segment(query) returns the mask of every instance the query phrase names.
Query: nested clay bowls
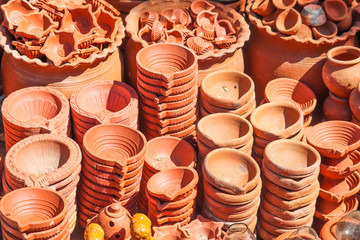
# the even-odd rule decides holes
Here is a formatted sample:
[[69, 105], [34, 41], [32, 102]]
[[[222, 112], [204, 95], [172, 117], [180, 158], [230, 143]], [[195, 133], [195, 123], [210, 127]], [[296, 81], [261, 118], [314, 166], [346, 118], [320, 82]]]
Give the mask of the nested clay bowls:
[[17, 142], [29, 136], [36, 135], [34, 134], [49, 133], [65, 136], [71, 136], [71, 128], [69, 120], [70, 108], [66, 97], [59, 91], [46, 87], [29, 87], [15, 92], [8, 96], [4, 101], [1, 108], [3, 119], [5, 137], [6, 147], [7, 150]]

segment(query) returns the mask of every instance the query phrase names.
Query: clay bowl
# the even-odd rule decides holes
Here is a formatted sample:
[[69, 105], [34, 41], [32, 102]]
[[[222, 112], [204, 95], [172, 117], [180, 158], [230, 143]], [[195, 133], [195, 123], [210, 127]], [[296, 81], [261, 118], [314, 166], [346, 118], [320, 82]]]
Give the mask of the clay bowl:
[[253, 126], [254, 134], [260, 137], [271, 141], [281, 139], [288, 138], [298, 132], [303, 126], [303, 114], [301, 110], [290, 103], [266, 103], [256, 108], [252, 113], [250, 117], [250, 121]]
[[58, 23], [53, 21], [50, 17], [45, 14], [40, 12], [41, 13], [31, 13], [23, 16], [16, 30], [17, 34], [24, 37], [28, 39], [34, 39], [39, 40], [43, 38], [45, 36], [50, 33], [50, 31], [57, 28], [58, 27]]
[[102, 124], [94, 127], [87, 131], [83, 139], [83, 145], [84, 151], [91, 159], [104, 165], [110, 166], [124, 170], [126, 166], [143, 159], [146, 149], [146, 144], [147, 142], [144, 135], [140, 131], [121, 124]]
[[233, 71], [226, 70], [222, 71], [218, 71], [208, 74], [203, 80], [201, 84], [201, 95], [203, 100], [213, 105], [221, 108], [236, 109], [242, 106], [251, 99], [254, 95], [254, 84], [251, 78], [247, 75], [237, 71]]
[[65, 198], [56, 192], [48, 189], [28, 188], [15, 190], [3, 197], [0, 203], [0, 209], [1, 217], [11, 226], [17, 229], [21, 232], [30, 231], [36, 231], [49, 229], [53, 226], [58, 224], [63, 221], [67, 213], [67, 204]]
[[195, 187], [198, 181], [198, 177], [197, 173], [194, 169], [186, 167], [177, 167], [163, 170], [157, 173], [151, 177], [147, 183], [147, 193], [150, 195], [160, 199], [164, 201], [172, 201], [182, 199], [191, 190]]
[[320, 179], [321, 186], [319, 196], [324, 199], [328, 201], [331, 201], [340, 202], [347, 198], [348, 198], [356, 194], [360, 189], [360, 173], [356, 172], [354, 172], [354, 173], [344, 179], [328, 179], [324, 178]]
[[[168, 43], [160, 43], [162, 44], [150, 45], [143, 48], [137, 53], [136, 58], [137, 68], [143, 72], [148, 76], [155, 79], [161, 79], [169, 83], [172, 79], [180, 78], [190, 74], [192, 72], [197, 68], [197, 58], [195, 54], [188, 48], [180, 45]], [[162, 60], [167, 58], [167, 61]]]
[[203, 118], [198, 122], [197, 127], [197, 137], [208, 146], [211, 148], [219, 148], [224, 147], [239, 148], [243, 146], [252, 140], [252, 135], [253, 129], [251, 124], [245, 119], [241, 117], [234, 114], [226, 113], [219, 113], [215, 114], [212, 114]]
[[296, 80], [288, 78], [278, 78], [269, 82], [266, 86], [264, 95], [267, 102], [290, 102], [294, 104], [301, 109], [304, 115], [307, 115], [313, 112], [316, 106], [317, 100], [315, 95], [313, 91], [305, 84]]
[[[260, 170], [258, 165], [254, 159], [244, 153], [234, 149], [220, 148], [222, 149], [217, 149], [209, 153], [206, 157], [203, 163], [203, 173], [204, 177], [210, 184], [223, 191], [227, 193], [234, 194], [243, 194], [248, 192], [253, 189], [259, 183], [260, 179]], [[223, 168], [224, 165], [228, 166], [227, 168]]]
[[343, 179], [348, 176], [352, 174], [352, 173], [360, 168], [360, 153], [357, 149], [349, 154], [342, 158], [337, 159], [325, 158], [322, 159], [322, 163], [320, 165], [320, 174], [326, 178], [335, 179]]
[[315, 39], [323, 38], [330, 39], [337, 35], [338, 31], [337, 25], [334, 22], [330, 21], [326, 21], [326, 23], [320, 26], [314, 27], [312, 28], [313, 34]]
[[349, 212], [357, 210], [357, 209], [359, 205], [359, 200], [355, 197], [357, 196], [353, 196], [349, 198], [348, 198], [343, 201], [339, 202], [341, 203], [335, 202], [330, 202], [321, 198], [317, 198], [315, 217], [323, 221], [328, 221], [338, 217], [340, 217], [344, 215]]
[[258, 236], [262, 238], [260, 239], [275, 239], [279, 236], [277, 235], [275, 235], [270, 233], [263, 228], [260, 222], [258, 222], [256, 226], [256, 231]]
[[180, 166], [189, 167], [194, 167], [196, 160], [196, 153], [193, 147], [187, 142], [178, 138], [169, 136], [164, 136], [150, 140], [147, 145], [147, 149], [145, 159], [145, 164], [146, 168], [155, 173], [164, 169]]
[[326, 121], [318, 124], [308, 129], [306, 133], [306, 141], [316, 149], [322, 156], [330, 158], [341, 158], [350, 153], [356, 149], [360, 147], [360, 127], [355, 124], [350, 122], [340, 121]]
[[271, 170], [283, 176], [290, 176], [302, 177], [312, 175], [315, 171], [319, 169], [321, 158], [320, 154], [312, 147], [307, 144], [298, 141], [285, 139], [286, 140], [279, 140], [271, 142], [266, 148], [265, 150], [263, 163]]
[[9, 29], [15, 29], [19, 24], [22, 19], [22, 16], [26, 14], [34, 13], [38, 11], [38, 9], [33, 6], [29, 3], [21, 0], [16, 0], [12, 1], [8, 1], [5, 5], [4, 3], [1, 8], [4, 14], [4, 26], [5, 26]]
[[337, 0], [326, 0], [322, 5], [323, 8], [326, 13], [328, 19], [334, 22], [339, 22], [343, 20], [346, 17], [348, 10], [347, 4], [343, 1]]
[[296, 33], [299, 29], [302, 23], [301, 16], [295, 9], [291, 8], [290, 8], [281, 12], [278, 16], [275, 23], [277, 30], [282, 33], [288, 35], [292, 35]]

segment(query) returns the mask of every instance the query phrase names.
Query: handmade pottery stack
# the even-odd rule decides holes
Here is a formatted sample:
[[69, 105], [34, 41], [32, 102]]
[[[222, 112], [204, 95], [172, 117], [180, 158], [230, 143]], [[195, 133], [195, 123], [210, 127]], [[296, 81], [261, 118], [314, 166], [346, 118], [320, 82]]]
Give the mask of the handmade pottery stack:
[[360, 127], [351, 122], [341, 121], [327, 121], [316, 125], [308, 129], [305, 135], [307, 142], [315, 148], [322, 155], [322, 161], [320, 173], [320, 193], [317, 202], [317, 209], [315, 214], [316, 226], [319, 230], [325, 222], [341, 216], [358, 208], [359, 201], [356, 197], [356, 193], [360, 190], [360, 175], [357, 171], [360, 167], [360, 153], [358, 149], [360, 146]]
[[2, 198], [0, 202], [1, 226], [4, 239], [59, 239], [70, 240], [70, 236], [68, 216], [68, 205], [63, 196], [57, 192], [48, 189], [30, 188], [24, 188], [13, 191]]
[[286, 102], [294, 104], [302, 110], [304, 117], [304, 128], [309, 126], [312, 121], [312, 113], [315, 109], [317, 102], [316, 96], [314, 92], [305, 84], [301, 82], [294, 79], [286, 78], [278, 78], [269, 82], [266, 86], [264, 94], [265, 100], [267, 102]]
[[163, 170], [155, 174], [148, 180], [147, 185], [148, 209], [148, 216], [154, 226], [172, 225], [178, 223], [182, 226], [188, 224], [191, 220], [195, 213], [195, 200], [197, 193], [196, 186], [198, 182], [198, 174], [193, 168], [187, 167], [177, 167]]
[[83, 151], [84, 155], [82, 163], [82, 175], [78, 197], [79, 213], [79, 222], [84, 228], [87, 220], [93, 217], [97, 214], [106, 206], [115, 202], [120, 202], [129, 212], [133, 213], [135, 209], [141, 180], [147, 142], [144, 135], [140, 131], [121, 124], [100, 124], [87, 131], [83, 139]]
[[304, 120], [303, 113], [300, 108], [291, 103], [283, 102], [276, 102], [274, 103], [266, 103], [256, 108], [250, 117], [250, 121], [253, 127], [254, 133], [254, 140], [252, 156], [259, 164], [260, 168], [262, 165], [261, 163], [263, 158], [265, 149], [270, 142], [281, 139], [286, 139], [301, 140], [304, 134]]
[[69, 231], [73, 232], [76, 222], [77, 207], [76, 198], [77, 186], [80, 180], [81, 162], [82, 157], [80, 148], [73, 140], [67, 137], [50, 134], [42, 134], [29, 137], [20, 141], [9, 150], [5, 158], [5, 163], [4, 172], [2, 176], [2, 182], [4, 193], [6, 194], [16, 189], [30, 187], [37, 187], [54, 189], [66, 198], [68, 205], [68, 215], [70, 228]]
[[29, 87], [15, 92], [6, 97], [1, 108], [5, 139], [6, 150], [8, 151], [11, 147], [19, 141], [29, 136], [45, 133], [50, 133], [63, 136], [71, 136], [70, 113], [70, 108], [67, 98], [59, 91], [46, 87]]
[[140, 99], [140, 112], [141, 128], [145, 135], [149, 139], [159, 136], [166, 135], [192, 140], [195, 134], [196, 109], [198, 88], [197, 87], [197, 79], [198, 67], [196, 55], [191, 50], [186, 47], [175, 44], [164, 43], [148, 46], [140, 50], [136, 56], [137, 68], [137, 87]]
[[326, 86], [330, 91], [329, 96], [325, 101], [323, 107], [324, 115], [327, 120], [335, 120], [352, 121], [358, 124], [360, 116], [358, 113], [359, 111], [358, 102], [356, 102], [358, 98], [358, 94], [356, 89], [358, 86], [360, 74], [359, 75], [360, 65], [360, 48], [349, 46], [339, 46], [341, 47], [336, 47], [328, 51], [327, 56], [327, 60], [322, 69], [322, 77]]
[[221, 71], [218, 71], [211, 73], [204, 78], [201, 84], [200, 100], [199, 107], [202, 118], [213, 113], [218, 113], [227, 112], [236, 114], [246, 118], [249, 116], [256, 107], [255, 92], [254, 84], [251, 78], [246, 74], [236, 71], [225, 70]]
[[142, 178], [140, 186], [139, 201], [139, 206], [144, 213], [147, 213], [148, 203], [146, 193], [146, 188], [148, 180], [155, 174], [160, 171], [165, 169], [177, 167], [194, 167], [197, 161], [196, 152], [192, 145], [185, 141], [179, 138], [168, 136], [164, 136], [151, 139], [148, 143], [146, 152]]
[[262, 163], [263, 185], [261, 203], [259, 210], [259, 219], [257, 227], [258, 234], [265, 240], [273, 239], [285, 232], [292, 232], [302, 226], [312, 226], [316, 205], [316, 200], [319, 194], [320, 185], [318, 180], [321, 158], [319, 153], [312, 147], [305, 143], [298, 141], [285, 139], [271, 142], [266, 148], [264, 154], [264, 158]]
[[243, 223], [247, 224], [253, 233], [257, 222], [257, 211], [260, 204], [260, 195], [262, 183], [260, 176], [260, 169], [255, 160], [248, 155], [235, 149], [225, 148], [221, 148], [212, 151], [205, 158], [202, 169], [203, 174], [204, 196], [204, 204], [202, 210], [202, 215], [215, 221], [224, 222], [224, 227], [227, 228], [234, 223]]
[[123, 124], [133, 128], [138, 128], [138, 96], [135, 90], [127, 84], [116, 81], [96, 81], [98, 82], [91, 83], [76, 91], [75, 91], [70, 99], [70, 103], [72, 116], [74, 137], [78, 144], [81, 146], [83, 141], [83, 137], [87, 130], [96, 125], [101, 124], [114, 123]]

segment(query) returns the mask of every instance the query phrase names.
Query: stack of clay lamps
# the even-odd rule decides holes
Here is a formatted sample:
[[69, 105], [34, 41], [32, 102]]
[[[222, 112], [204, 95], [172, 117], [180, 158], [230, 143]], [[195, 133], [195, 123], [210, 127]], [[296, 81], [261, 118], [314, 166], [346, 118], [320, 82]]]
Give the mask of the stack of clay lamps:
[[138, 126], [138, 96], [135, 90], [127, 84], [116, 81], [98, 81], [89, 84], [73, 93], [70, 99], [70, 103], [72, 116], [74, 137], [77, 142], [82, 146], [83, 137], [86, 131], [92, 127], [99, 124], [116, 123], [123, 124], [136, 129]]
[[202, 80], [201, 87], [201, 97], [199, 107], [202, 118], [203, 117], [213, 113], [225, 113], [227, 112], [236, 114], [246, 118], [251, 114], [256, 107], [254, 81], [247, 75], [237, 71], [225, 70], [223, 71], [217, 71], [208, 75]]
[[168, 136], [161, 136], [150, 140], [147, 145], [147, 149], [146, 152], [142, 178], [140, 187], [139, 200], [139, 205], [141, 209], [144, 213], [147, 213], [147, 207], [148, 203], [146, 195], [146, 185], [149, 179], [156, 173], [162, 170], [175, 167], [194, 167], [197, 160], [196, 154], [195, 150], [192, 145], [185, 141], [179, 138]]
[[277, 102], [275, 103], [266, 103], [256, 108], [250, 117], [250, 121], [253, 127], [254, 135], [254, 140], [252, 156], [259, 164], [260, 168], [262, 165], [261, 163], [263, 158], [265, 147], [271, 142], [276, 140], [285, 139], [301, 140], [304, 134], [304, 129], [303, 124], [304, 124], [302, 111], [298, 107], [291, 103], [281, 102]]
[[23, 139], [14, 145], [8, 152], [5, 158], [5, 164], [4, 173], [2, 177], [2, 181], [3, 189], [5, 194], [20, 188], [31, 187], [51, 188], [63, 195], [67, 201], [69, 210], [68, 215], [70, 228], [69, 229], [70, 233], [75, 229], [77, 210], [76, 198], [77, 186], [80, 180], [81, 162], [82, 157], [80, 148], [76, 142], [67, 137], [50, 134], [40, 134]]
[[181, 45], [164, 43], [147, 46], [139, 51], [136, 57], [137, 67], [137, 85], [140, 101], [141, 128], [148, 139], [164, 135], [170, 135], [176, 137], [192, 140], [195, 133], [196, 110], [198, 89], [197, 84], [197, 77], [198, 69], [197, 58], [193, 51]]
[[6, 240], [29, 239], [54, 239], [70, 240], [70, 236], [68, 216], [68, 205], [63, 196], [57, 192], [48, 189], [32, 188], [22, 188], [14, 191], [4, 196], [0, 202], [1, 225], [3, 237]]
[[305, 143], [299, 141], [285, 139], [271, 142], [266, 148], [264, 154], [264, 158], [262, 164], [263, 184], [261, 204], [259, 210], [259, 221], [257, 227], [257, 232], [264, 240], [273, 239], [286, 232], [292, 232], [302, 226], [311, 226], [313, 222], [313, 218], [315, 213], [316, 203], [320, 188], [318, 180], [321, 158], [319, 153], [312, 147]]
[[189, 223], [194, 215], [195, 207], [195, 200], [197, 193], [196, 187], [198, 182], [198, 174], [193, 168], [187, 167], [177, 167], [163, 170], [155, 174], [148, 180], [147, 185], [148, 209], [148, 214], [153, 226], [157, 226], [170, 225], [178, 223], [182, 226]]
[[260, 195], [262, 184], [260, 176], [260, 168], [254, 159], [249, 155], [237, 150], [229, 148], [221, 148], [212, 151], [205, 158], [202, 169], [203, 175], [204, 197], [204, 204], [202, 210], [203, 216], [215, 221], [224, 222], [224, 227], [227, 228], [234, 223], [243, 223], [249, 226], [249, 228], [253, 233], [257, 222], [257, 211], [260, 204]]
[[15, 144], [19, 141], [29, 136], [45, 133], [50, 133], [58, 135], [67, 136], [71, 136], [70, 115], [70, 108], [67, 98], [59, 91], [46, 87], [28, 87], [14, 92], [7, 97], [4, 101], [1, 109], [3, 121], [6, 149], [7, 151]]
[[145, 136], [139, 131], [133, 128], [119, 124], [100, 124], [88, 130], [84, 136], [83, 141], [83, 148], [82, 175], [78, 197], [79, 213], [79, 222], [85, 228], [86, 221], [100, 212], [102, 208], [112, 203], [119, 202], [132, 214], [136, 206], [144, 162], [147, 142]]
[[317, 210], [315, 214], [318, 229], [326, 222], [335, 218], [343, 215], [358, 208], [359, 201], [356, 197], [356, 193], [360, 191], [360, 175], [357, 171], [360, 166], [360, 152], [357, 150], [360, 146], [360, 127], [351, 122], [341, 121], [327, 121], [316, 125], [308, 129], [306, 133], [306, 141], [311, 145], [316, 148], [322, 157], [322, 161], [320, 173], [320, 193], [317, 202]]
[[304, 117], [304, 127], [308, 127], [311, 123], [312, 119], [312, 113], [316, 106], [317, 101], [315, 93], [305, 84], [301, 82], [294, 79], [286, 78], [279, 78], [271, 81], [267, 84], [265, 90], [264, 94], [266, 102], [286, 102], [294, 104], [302, 110]]

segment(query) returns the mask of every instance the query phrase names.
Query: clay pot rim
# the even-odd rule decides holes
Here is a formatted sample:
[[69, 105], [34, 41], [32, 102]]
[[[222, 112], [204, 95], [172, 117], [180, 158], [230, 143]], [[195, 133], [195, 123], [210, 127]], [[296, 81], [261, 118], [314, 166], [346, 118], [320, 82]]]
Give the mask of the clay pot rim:
[[[228, 49], [222, 49], [216, 53], [208, 53], [201, 55], [197, 56], [200, 61], [209, 58], [219, 58], [226, 54], [232, 54], [234, 51], [243, 47], [246, 41], [250, 40], [250, 28], [245, 19], [242, 15], [231, 8], [222, 4], [215, 2], [209, 2], [216, 7], [213, 11], [218, 12], [225, 12], [231, 16], [235, 19], [240, 22], [241, 30], [238, 34], [239, 36], [236, 43], [232, 44]], [[125, 20], [126, 24], [126, 32], [131, 39], [138, 43], [143, 47], [147, 46], [148, 44], [146, 41], [139, 38], [137, 32], [139, 28], [139, 20], [136, 15], [138, 13], [144, 11], [148, 11], [147, 8], [152, 8], [150, 7], [160, 5], [164, 2], [152, 2], [148, 1], [140, 4], [131, 10]], [[183, 1], [189, 3], [188, 6], [189, 8], [192, 2], [193, 1], [188, 0]], [[177, 0], [172, 1], [167, 3], [177, 3]]]
[[[287, 139], [283, 139], [281, 140], [277, 140], [270, 143], [266, 147], [264, 152], [264, 156], [263, 160], [265, 164], [269, 165], [268, 167], [272, 170], [278, 170], [280, 175], [284, 174], [289, 175], [300, 176], [312, 174], [315, 171], [319, 169], [321, 161], [321, 157], [317, 150], [313, 147], [312, 146], [302, 142], [294, 140]], [[272, 160], [272, 159], [277, 160], [273, 157], [271, 157], [273, 149], [277, 146], [284, 146], [289, 144], [294, 145], [302, 148], [303, 149], [307, 150], [315, 155], [316, 159], [312, 165], [302, 168], [287, 168], [283, 166], [277, 162]]]
[[354, 20], [354, 24], [352, 26], [347, 32], [343, 32], [340, 36], [336, 36], [330, 39], [324, 38], [314, 39], [309, 37], [305, 38], [299, 38], [297, 35], [285, 36], [279, 32], [273, 32], [270, 26], [264, 26], [262, 23], [261, 19], [258, 18], [256, 14], [251, 9], [252, 4], [256, 0], [252, 0], [247, 4], [246, 8], [246, 12], [248, 16], [251, 23], [255, 25], [256, 25], [259, 30], [264, 31], [269, 35], [284, 40], [288, 42], [292, 42], [308, 44], [320, 45], [325, 44], [329, 44], [333, 45], [335, 43], [342, 41], [346, 41], [349, 37], [353, 37], [360, 29], [360, 18]]
[[[360, 49], [356, 47], [352, 46], [340, 46], [330, 49], [327, 53], [327, 58], [332, 62], [341, 65], [352, 65], [360, 62]], [[342, 52], [347, 52], [354, 53], [359, 56], [358, 57], [352, 60], [344, 61], [346, 60], [339, 60], [335, 59], [335, 56], [340, 53], [344, 53]], [[359, 84], [358, 86], [360, 86]]]
[[30, 123], [32, 122], [24, 122], [17, 119], [12, 116], [9, 110], [9, 106], [8, 105], [12, 104], [12, 100], [16, 98], [20, 95], [24, 95], [23, 97], [27, 98], [31, 92], [44, 92], [50, 94], [60, 101], [61, 107], [60, 111], [56, 116], [52, 118], [47, 120], [46, 122], [49, 126], [46, 127], [50, 128], [54, 126], [51, 125], [56, 125], [56, 123], [62, 120], [69, 118], [70, 114], [70, 107], [69, 102], [65, 95], [61, 92], [52, 88], [48, 87], [28, 87], [16, 91], [12, 93], [7, 97], [4, 100], [1, 108], [1, 112], [4, 118], [8, 121], [15, 125], [19, 126], [23, 128], [37, 128], [40, 134], [42, 128], [43, 130], [46, 126], [41, 126], [37, 122]]

